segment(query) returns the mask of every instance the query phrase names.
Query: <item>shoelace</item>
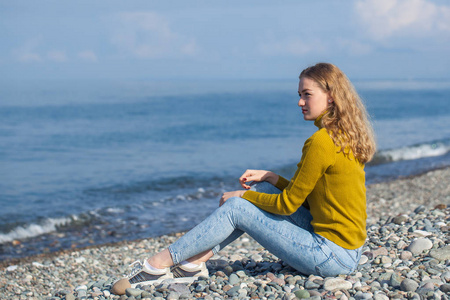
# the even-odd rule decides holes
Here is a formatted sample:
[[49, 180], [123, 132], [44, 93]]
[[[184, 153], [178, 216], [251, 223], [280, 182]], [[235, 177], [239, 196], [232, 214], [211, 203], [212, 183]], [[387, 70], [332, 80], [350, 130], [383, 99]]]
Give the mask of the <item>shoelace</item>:
[[143, 267], [143, 263], [140, 261], [138, 260], [129, 265], [129, 267], [132, 267], [132, 269], [130, 273], [130, 274], [126, 277], [131, 278], [137, 274]]

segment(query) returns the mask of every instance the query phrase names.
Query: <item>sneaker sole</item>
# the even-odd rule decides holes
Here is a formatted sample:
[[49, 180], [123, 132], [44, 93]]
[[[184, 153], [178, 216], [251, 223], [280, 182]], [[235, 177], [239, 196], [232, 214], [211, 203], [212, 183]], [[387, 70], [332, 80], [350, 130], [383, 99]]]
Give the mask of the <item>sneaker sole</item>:
[[173, 278], [162, 278], [162, 279], [147, 281], [140, 282], [131, 284], [131, 287], [134, 288], [135, 288], [140, 285], [143, 286], [150, 285], [154, 285], [159, 284], [165, 280], [170, 280]]
[[182, 268], [181, 266], [176, 266], [170, 269], [175, 279], [176, 278], [192, 278], [205, 277], [209, 277], [209, 273], [207, 269], [205, 268], [203, 269], [190, 271]]
[[147, 281], [131, 284], [132, 289], [133, 288], [135, 288], [140, 285], [142, 286], [151, 285], [157, 285], [162, 283], [163, 282], [167, 284], [178, 283], [183, 283], [188, 284], [193, 283], [196, 279], [197, 281], [198, 277], [184, 277], [180, 278], [167, 278], [150, 281]]

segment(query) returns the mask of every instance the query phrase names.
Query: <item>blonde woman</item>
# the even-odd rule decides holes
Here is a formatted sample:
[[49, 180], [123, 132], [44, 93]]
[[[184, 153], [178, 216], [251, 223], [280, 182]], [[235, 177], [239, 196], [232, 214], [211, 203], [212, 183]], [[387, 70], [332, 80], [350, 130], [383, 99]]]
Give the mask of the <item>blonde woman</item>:
[[220, 200], [220, 207], [206, 219], [166, 249], [136, 266], [128, 278], [132, 286], [150, 284], [174, 277], [195, 277], [209, 275], [204, 263], [221, 249], [241, 235], [246, 232], [269, 251], [303, 274], [315, 274], [323, 276], [332, 276], [351, 273], [357, 267], [366, 235], [366, 197], [364, 164], [370, 161], [375, 151], [374, 136], [365, 108], [350, 81], [340, 69], [330, 63], [320, 63], [301, 71], [298, 91], [300, 98], [298, 104], [305, 120], [312, 121], [319, 129], [304, 143], [298, 169], [290, 181], [270, 171], [258, 170], [246, 170], [239, 180], [243, 190], [224, 193]]

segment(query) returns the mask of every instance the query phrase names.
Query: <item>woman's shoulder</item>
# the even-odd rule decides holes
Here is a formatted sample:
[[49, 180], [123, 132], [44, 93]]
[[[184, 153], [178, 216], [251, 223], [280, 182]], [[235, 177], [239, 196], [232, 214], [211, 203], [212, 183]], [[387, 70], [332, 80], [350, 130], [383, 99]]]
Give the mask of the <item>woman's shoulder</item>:
[[329, 148], [329, 149], [334, 151], [335, 146], [333, 141], [329, 134], [325, 128], [320, 128], [322, 129], [317, 130], [311, 137], [306, 140], [305, 145], [306, 146], [315, 148], [316, 147], [325, 148]]
[[333, 143], [332, 139], [329, 134], [327, 130], [324, 128], [322, 128], [318, 130], [309, 138], [308, 137], [308, 141], [319, 143], [322, 142], [328, 143], [329, 142]]

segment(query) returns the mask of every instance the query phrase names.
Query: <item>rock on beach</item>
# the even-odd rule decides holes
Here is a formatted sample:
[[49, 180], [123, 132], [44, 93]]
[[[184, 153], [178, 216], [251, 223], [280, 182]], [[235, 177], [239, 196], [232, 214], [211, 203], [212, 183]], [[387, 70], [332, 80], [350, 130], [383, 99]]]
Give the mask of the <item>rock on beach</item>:
[[415, 281], [411, 279], [407, 278], [403, 280], [400, 285], [401, 290], [404, 291], [408, 292], [412, 291], [412, 292], [416, 291], [419, 285], [420, 284]]
[[121, 295], [125, 294], [127, 289], [132, 287], [131, 286], [131, 285], [127, 279], [124, 278], [119, 280], [114, 284], [113, 285], [110, 292], [116, 295]]
[[437, 249], [433, 250], [430, 252], [430, 256], [440, 261], [443, 261], [450, 260], [450, 245], [447, 245], [447, 246]]
[[348, 281], [341, 278], [330, 278], [326, 280], [325, 280], [323, 288], [328, 291], [339, 290], [347, 290], [352, 288], [352, 283]]
[[120, 291], [111, 290], [114, 282], [130, 272], [129, 265], [136, 260], [144, 260], [152, 253], [158, 252], [180, 237], [183, 233], [178, 233], [159, 237], [75, 250], [27, 258], [12, 262], [3, 262], [0, 271], [0, 294], [2, 299], [70, 300], [81, 299], [91, 300], [116, 299], [124, 300], [143, 299], [255, 299], [281, 299], [285, 300], [302, 299], [339, 299], [343, 300], [364, 299], [450, 299], [450, 206], [450, 169], [441, 169], [416, 177], [375, 184], [367, 187], [368, 203], [367, 240], [362, 250], [363, 254], [354, 273], [325, 278], [314, 275], [306, 276], [298, 272], [263, 248], [251, 238], [244, 235], [214, 256], [207, 264], [210, 274], [208, 278], [201, 277], [191, 283], [181, 284], [168, 280], [153, 286], [139, 286], [133, 289], [125, 283]]
[[409, 251], [414, 255], [420, 254], [421, 253], [425, 250], [428, 250], [432, 248], [433, 247], [433, 243], [429, 239], [425, 238], [420, 238], [418, 239], [413, 241], [408, 248]]

